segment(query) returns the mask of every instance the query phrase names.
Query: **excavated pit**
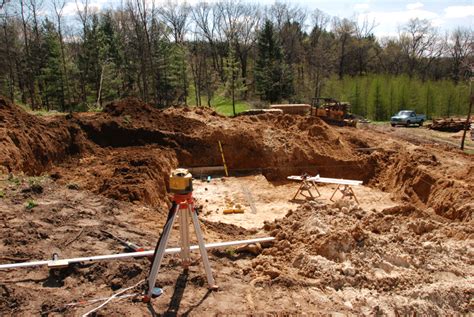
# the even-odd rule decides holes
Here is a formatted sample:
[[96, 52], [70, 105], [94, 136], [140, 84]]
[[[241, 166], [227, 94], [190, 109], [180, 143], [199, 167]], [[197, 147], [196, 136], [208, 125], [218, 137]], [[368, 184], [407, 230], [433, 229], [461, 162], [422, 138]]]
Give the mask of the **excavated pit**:
[[[432, 145], [411, 143], [369, 130], [331, 127], [317, 118], [268, 114], [227, 119], [208, 109], [175, 108], [158, 110], [136, 99], [127, 99], [107, 105], [102, 113], [85, 113], [43, 118], [31, 115], [0, 98], [0, 239], [1, 263], [46, 259], [55, 251], [63, 258], [124, 251], [117, 242], [100, 233], [104, 229], [147, 248], [153, 248], [164, 221], [169, 199], [166, 188], [169, 172], [178, 166], [216, 166], [222, 164], [218, 141], [222, 143], [231, 174], [258, 173], [252, 176], [213, 179], [211, 183], [196, 181], [195, 197], [199, 203], [206, 240], [217, 241], [243, 239], [257, 235], [273, 235], [276, 239], [275, 244], [239, 250], [213, 251], [210, 259], [222, 291], [208, 295], [199, 260], [192, 263], [189, 277], [182, 277], [176, 257], [167, 258], [158, 278], [166, 293], [153, 304], [158, 311], [167, 311], [179, 292], [184, 300], [176, 310], [179, 314], [194, 313], [204, 315], [211, 313], [229, 315], [247, 313], [303, 314], [309, 312], [377, 315], [452, 314], [472, 312], [472, 225], [474, 181], [472, 158], [461, 152]], [[108, 295], [113, 291], [131, 285], [146, 277], [150, 263], [144, 259], [131, 262], [109, 262], [79, 265], [51, 274], [46, 268], [0, 273], [0, 313], [5, 315], [58, 314], [78, 315], [90, 310], [92, 306], [66, 308], [65, 304]], [[298, 184], [286, 182], [286, 176], [304, 172], [329, 177], [364, 180], [364, 187], [355, 190], [362, 196], [360, 205], [342, 200], [333, 203], [328, 200], [288, 203]], [[245, 201], [245, 190], [252, 192], [261, 213], [223, 216], [221, 212], [227, 197]], [[142, 315], [148, 312], [144, 306], [128, 301], [117, 301], [102, 312], [107, 315]], [[326, 199], [335, 188], [327, 186], [320, 190]], [[373, 152], [357, 152], [360, 147], [381, 149]], [[243, 299], [234, 307], [235, 298]], [[178, 245], [175, 233], [172, 245]], [[39, 178], [30, 175], [51, 176]]]
[[372, 140], [361, 138], [354, 130], [331, 127], [318, 118], [299, 116], [267, 114], [234, 118], [223, 117], [208, 109], [173, 108], [160, 111], [136, 99], [130, 98], [107, 105], [102, 113], [67, 115], [46, 120], [31, 115], [4, 100], [0, 99], [0, 145], [0, 164], [6, 173], [22, 172], [34, 175], [45, 173], [53, 174], [64, 183], [74, 183], [111, 198], [165, 206], [167, 201], [166, 180], [171, 169], [179, 166], [194, 167], [223, 165], [217, 141], [221, 141], [228, 166], [231, 173], [260, 172], [271, 181], [283, 181], [289, 175], [308, 173], [326, 177], [362, 180], [366, 184], [392, 192], [404, 200], [418, 205], [432, 208], [439, 214], [451, 219], [469, 219], [473, 207], [467, 203], [472, 199], [472, 183], [454, 179], [439, 173], [442, 168], [436, 157], [423, 149], [411, 152], [400, 148], [390, 148], [370, 154], [358, 153], [354, 148], [374, 145]]

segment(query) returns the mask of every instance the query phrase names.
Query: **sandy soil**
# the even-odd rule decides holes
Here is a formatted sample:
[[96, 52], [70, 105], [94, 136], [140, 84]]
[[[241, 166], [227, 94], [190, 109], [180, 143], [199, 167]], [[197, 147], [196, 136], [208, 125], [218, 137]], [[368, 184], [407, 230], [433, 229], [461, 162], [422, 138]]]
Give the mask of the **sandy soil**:
[[[304, 203], [309, 199], [299, 195], [293, 200], [295, 194], [299, 186], [299, 182], [284, 182], [270, 183], [262, 174], [253, 176], [239, 177], [215, 178], [210, 181], [198, 181], [194, 183], [194, 195], [198, 203], [202, 205], [203, 217], [209, 221], [220, 222], [237, 225], [247, 229], [257, 229], [263, 226], [264, 222], [273, 221], [286, 215], [289, 210], [294, 210]], [[365, 186], [355, 186], [354, 190], [362, 208], [369, 210], [380, 210], [397, 205], [390, 198], [390, 194]], [[321, 195], [315, 201], [325, 204], [331, 204], [330, 198], [336, 189], [336, 185], [327, 185], [321, 184], [317, 187]], [[245, 213], [223, 214], [224, 210], [235, 205], [241, 206]], [[335, 201], [342, 196], [338, 191], [334, 197]], [[251, 207], [252, 202], [257, 210], [255, 214]], [[246, 189], [250, 193], [250, 197], [245, 193]], [[313, 188], [313, 195], [317, 194]]]
[[[99, 315], [149, 315], [151, 311], [166, 315], [187, 314], [202, 315], [269, 314], [440, 315], [473, 314], [474, 244], [473, 216], [474, 206], [474, 164], [471, 156], [425, 135], [420, 136], [407, 130], [374, 128], [360, 129], [331, 127], [316, 118], [282, 115], [263, 115], [235, 118], [224, 118], [207, 109], [169, 109], [161, 111], [132, 98], [108, 105], [103, 113], [38, 118], [0, 99], [0, 264], [51, 258], [56, 252], [61, 258], [123, 252], [125, 247], [105, 234], [104, 230], [149, 249], [154, 247], [166, 217], [170, 196], [166, 190], [169, 171], [178, 166], [205, 166], [222, 164], [216, 140], [222, 140], [232, 177], [195, 182], [195, 194], [206, 241], [213, 242], [274, 235], [275, 243], [210, 251], [211, 265], [220, 291], [209, 293], [199, 257], [196, 253], [189, 271], [182, 271], [178, 256], [167, 256], [157, 281], [165, 293], [147, 306], [137, 298], [117, 299], [99, 311]], [[133, 285], [146, 278], [150, 264], [147, 259], [77, 264], [58, 270], [39, 268], [0, 271], [0, 315], [81, 315], [100, 304], [83, 301], [110, 296], [119, 289]], [[286, 181], [286, 176], [304, 173], [363, 180], [365, 185], [354, 188], [361, 205], [348, 201], [329, 202], [334, 186], [320, 186], [322, 198], [312, 201], [290, 201], [299, 184]], [[244, 214], [223, 215], [222, 211], [230, 202], [243, 205]], [[178, 245], [176, 226], [169, 245]], [[257, 208], [256, 214], [249, 207], [249, 195]], [[359, 152], [356, 148], [379, 148], [372, 152]], [[252, 176], [235, 177], [244, 172]]]

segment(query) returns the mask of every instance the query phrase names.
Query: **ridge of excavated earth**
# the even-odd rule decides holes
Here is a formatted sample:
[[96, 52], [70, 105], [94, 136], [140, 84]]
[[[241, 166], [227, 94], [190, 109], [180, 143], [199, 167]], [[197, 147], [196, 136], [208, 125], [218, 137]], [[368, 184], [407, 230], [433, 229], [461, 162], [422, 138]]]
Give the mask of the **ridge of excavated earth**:
[[[325, 314], [338, 312], [348, 314], [465, 314], [474, 312], [473, 257], [474, 166], [472, 156], [444, 145], [410, 142], [393, 136], [389, 131], [333, 127], [314, 117], [267, 114], [232, 118], [224, 117], [207, 108], [172, 108], [161, 110], [131, 98], [108, 104], [101, 113], [75, 113], [62, 116], [34, 116], [0, 97], [0, 263], [50, 258], [54, 251], [64, 257], [121, 252], [120, 245], [100, 232], [106, 230], [152, 249], [161, 229], [170, 200], [166, 187], [169, 172], [178, 166], [193, 167], [222, 165], [218, 142], [222, 143], [229, 170], [235, 174], [261, 173], [277, 187], [289, 175], [306, 172], [334, 178], [359, 179], [374, 190], [390, 193], [394, 207], [367, 209], [347, 201], [303, 203], [282, 218], [266, 222], [263, 228], [250, 230], [219, 222], [203, 221], [206, 238], [210, 241], [242, 239], [251, 236], [275, 235], [275, 244], [258, 246], [257, 252], [211, 251], [211, 262], [221, 289], [218, 293], [206, 293], [204, 273], [198, 261], [194, 261], [187, 276], [179, 270], [177, 257], [167, 258], [159, 279], [166, 293], [154, 306], [157, 312], [208, 314], [260, 313], [291, 314], [309, 312]], [[143, 259], [71, 266], [56, 273], [43, 268], [0, 272], [0, 311], [1, 315], [54, 314], [79, 315], [94, 306], [64, 307], [70, 302], [110, 295], [113, 290], [131, 285], [146, 277], [149, 261]], [[140, 302], [120, 301], [100, 311], [105, 315], [146, 315], [149, 310]], [[355, 148], [379, 148], [372, 152], [359, 152]]]

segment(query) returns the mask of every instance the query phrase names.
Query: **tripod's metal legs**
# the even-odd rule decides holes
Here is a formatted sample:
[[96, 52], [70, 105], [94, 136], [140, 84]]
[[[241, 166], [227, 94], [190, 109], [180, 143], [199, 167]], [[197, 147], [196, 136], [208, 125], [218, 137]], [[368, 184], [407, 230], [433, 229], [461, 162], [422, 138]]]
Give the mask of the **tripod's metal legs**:
[[164, 227], [161, 240], [157, 250], [156, 249], [155, 256], [150, 273], [147, 280], [148, 284], [147, 296], [150, 298], [153, 296], [153, 291], [155, 286], [156, 278], [162, 262], [165, 252], [164, 252], [166, 248], [169, 238], [176, 216], [177, 212], [179, 209], [179, 204], [177, 204], [174, 209], [173, 214], [169, 222]]
[[211, 269], [204, 241], [200, 227], [198, 218], [196, 213], [193, 209], [193, 206], [189, 205], [189, 212], [191, 213], [194, 227], [196, 235], [198, 240], [199, 248], [201, 256], [207, 277], [208, 284], [210, 289], [216, 289], [219, 287], [215, 284]]
[[179, 225], [180, 235], [180, 243], [181, 251], [180, 253], [182, 261], [182, 266], [186, 268], [190, 263], [190, 249], [189, 226], [189, 208], [180, 209], [179, 213], [180, 227]]
[[181, 257], [183, 262], [183, 266], [189, 266], [190, 252], [189, 223], [189, 215], [191, 214], [193, 224], [199, 246], [200, 252], [210, 289], [217, 289], [212, 273], [204, 241], [196, 212], [195, 213], [193, 203], [188, 203], [184, 204], [176, 204], [170, 219], [165, 226], [157, 249], [156, 250], [151, 270], [147, 280], [148, 285], [147, 296], [149, 299], [153, 297], [155, 288], [155, 284], [157, 275], [161, 266], [165, 251], [177, 213], [179, 212], [180, 224], [180, 235]]

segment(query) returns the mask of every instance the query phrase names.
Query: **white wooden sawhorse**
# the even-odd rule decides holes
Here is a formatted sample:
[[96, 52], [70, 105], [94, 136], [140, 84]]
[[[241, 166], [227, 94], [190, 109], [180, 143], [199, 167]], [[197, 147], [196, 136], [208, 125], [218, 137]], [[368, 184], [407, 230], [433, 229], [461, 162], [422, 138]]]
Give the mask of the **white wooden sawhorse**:
[[[357, 203], [359, 203], [354, 191], [353, 192], [352, 186], [356, 186], [361, 185], [364, 181], [343, 179], [327, 178], [321, 177], [317, 175], [313, 177], [299, 176], [288, 176], [287, 179], [291, 180], [302, 181], [302, 184], [295, 195], [293, 199], [300, 193], [304, 185], [307, 186], [303, 188], [307, 188], [309, 186], [314, 187], [318, 193], [318, 197], [321, 196], [317, 188], [316, 183], [337, 184], [337, 187], [332, 195], [330, 199], [332, 202], [335, 195], [338, 191], [342, 193], [343, 198], [348, 197], [349, 199], [354, 198]], [[311, 194], [311, 198], [315, 199], [314, 198]], [[308, 196], [301, 194], [306, 197]]]

